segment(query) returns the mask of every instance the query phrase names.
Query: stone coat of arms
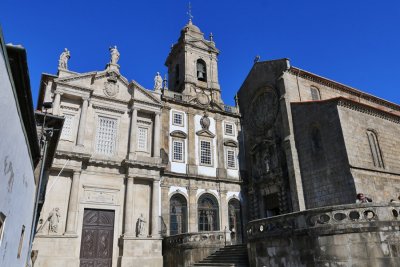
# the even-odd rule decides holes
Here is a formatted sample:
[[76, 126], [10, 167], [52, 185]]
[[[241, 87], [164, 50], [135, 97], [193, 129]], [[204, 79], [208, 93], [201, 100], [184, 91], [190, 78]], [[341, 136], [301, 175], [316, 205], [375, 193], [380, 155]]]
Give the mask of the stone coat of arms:
[[113, 97], [117, 95], [119, 91], [119, 86], [116, 82], [108, 81], [104, 83], [104, 90], [103, 90], [106, 96]]

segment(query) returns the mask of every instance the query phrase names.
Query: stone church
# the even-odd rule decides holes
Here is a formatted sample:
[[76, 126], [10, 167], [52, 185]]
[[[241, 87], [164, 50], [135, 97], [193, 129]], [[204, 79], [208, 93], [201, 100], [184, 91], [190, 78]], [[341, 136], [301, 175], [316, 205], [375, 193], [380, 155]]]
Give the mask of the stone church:
[[241, 192], [238, 157], [240, 124], [240, 116], [237, 108], [223, 104], [218, 77], [218, 51], [212, 38], [206, 40], [199, 28], [190, 22], [182, 28], [178, 42], [172, 47], [165, 63], [168, 69], [168, 84], [157, 72], [154, 89], [146, 89], [134, 80], [130, 81], [123, 76], [123, 68], [118, 65], [120, 54], [117, 47], [110, 47], [110, 60], [104, 70], [78, 73], [68, 69], [68, 62], [71, 52], [66, 49], [60, 57], [57, 75], [43, 74], [41, 81], [38, 108], [45, 102], [53, 102], [51, 114], [63, 116], [65, 120], [52, 169], [46, 174], [48, 179], [45, 196], [33, 249], [38, 251], [36, 266], [163, 266], [162, 241], [164, 237], [192, 233], [198, 237], [200, 232], [207, 233], [211, 246], [225, 242], [240, 242], [242, 237]]
[[[182, 29], [165, 62], [169, 76], [164, 80], [158, 72], [154, 79], [154, 88], [149, 89], [123, 76], [123, 68], [118, 65], [120, 54], [117, 47], [110, 47], [110, 59], [104, 70], [79, 73], [67, 69], [71, 52], [66, 49], [60, 56], [57, 75], [42, 74], [38, 108], [45, 102], [53, 102], [52, 114], [64, 117], [64, 125], [52, 168], [47, 174], [47, 187], [34, 245], [39, 254], [35, 266], [114, 266], [189, 266], [204, 259], [220, 248], [228, 245], [246, 243], [251, 266], [332, 266], [338, 265], [337, 247], [330, 249], [328, 242], [320, 236], [355, 232], [360, 229], [370, 235], [377, 229], [392, 233], [392, 240], [400, 240], [400, 234], [393, 234], [400, 224], [397, 220], [400, 210], [400, 204], [386, 205], [390, 198], [398, 198], [400, 186], [400, 142], [400, 106], [293, 66], [287, 59], [255, 62], [237, 94], [237, 107], [223, 104], [218, 77], [218, 50], [211, 35], [208, 40], [190, 20]], [[315, 240], [298, 245], [291, 234], [318, 227], [337, 226], [338, 232], [317, 232]], [[366, 262], [376, 260], [374, 249], [379, 250], [379, 244], [393, 245], [379, 234], [374, 243], [364, 249], [370, 253]], [[352, 205], [359, 191], [372, 198], [375, 203], [367, 209]], [[312, 253], [327, 245], [328, 256], [320, 259]], [[389, 258], [397, 257], [394, 251], [399, 242], [394, 242], [395, 248], [383, 252]], [[342, 255], [351, 252], [350, 248], [341, 254], [341, 262], [352, 262]], [[354, 247], [361, 248], [351, 237]], [[311, 209], [312, 215], [303, 214]], [[328, 211], [326, 206], [336, 206]], [[391, 227], [378, 228], [381, 224]]]

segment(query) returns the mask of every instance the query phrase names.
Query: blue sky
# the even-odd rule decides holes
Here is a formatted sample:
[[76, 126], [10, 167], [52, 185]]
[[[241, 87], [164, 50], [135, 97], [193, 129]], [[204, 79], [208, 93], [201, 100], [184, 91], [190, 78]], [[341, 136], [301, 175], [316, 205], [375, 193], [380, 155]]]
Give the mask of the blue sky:
[[[331, 1], [311, 0], [305, 1], [273, 0], [224, 1], [192, 0], [193, 22], [208, 36], [212, 32], [217, 46], [221, 52], [219, 58], [219, 78], [225, 103], [234, 105], [233, 98], [252, 66], [254, 57], [259, 54], [262, 60], [289, 58], [292, 65], [351, 86], [396, 103], [400, 103], [399, 83], [400, 39], [400, 1], [341, 0]], [[56, 74], [59, 54], [66, 46], [71, 52], [69, 69], [79, 72], [103, 70], [109, 59], [108, 46], [117, 45], [121, 55], [120, 61], [121, 73], [129, 80], [135, 80], [147, 88], [152, 88], [155, 72], [160, 71], [163, 75], [167, 72], [164, 63], [172, 44], [177, 41], [181, 28], [188, 22], [187, 11], [188, 1], [177, 0], [129, 1], [54, 1], [19, 1], [3, 0], [0, 6], [0, 22], [6, 42], [23, 45], [28, 50], [28, 60], [34, 103], [36, 103], [41, 72]]]

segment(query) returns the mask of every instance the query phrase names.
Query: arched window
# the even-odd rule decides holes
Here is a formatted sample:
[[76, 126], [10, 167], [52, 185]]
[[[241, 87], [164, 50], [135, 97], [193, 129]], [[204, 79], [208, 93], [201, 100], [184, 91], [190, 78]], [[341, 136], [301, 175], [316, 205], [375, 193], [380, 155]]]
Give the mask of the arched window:
[[311, 96], [312, 100], [319, 100], [321, 99], [319, 90], [317, 89], [319, 88], [313, 87], [310, 88]]
[[384, 165], [382, 156], [379, 144], [376, 133], [375, 132], [371, 130], [367, 130], [367, 135], [370, 147], [371, 153], [372, 158], [374, 166], [380, 168], [384, 168]]
[[198, 59], [197, 62], [197, 78], [198, 80], [206, 82], [207, 81], [206, 64], [202, 59]]
[[206, 193], [201, 196], [198, 201], [198, 225], [199, 231], [215, 231], [219, 230], [219, 210], [218, 203], [216, 199], [213, 195]]
[[231, 199], [228, 203], [229, 226], [229, 228], [230, 232], [231, 230], [232, 236], [232, 241], [241, 242], [242, 232], [241, 211], [240, 206], [240, 201], [236, 199]]
[[180, 194], [176, 194], [171, 197], [170, 202], [170, 235], [174, 235], [184, 233], [188, 232], [187, 231], [187, 202], [184, 196]]

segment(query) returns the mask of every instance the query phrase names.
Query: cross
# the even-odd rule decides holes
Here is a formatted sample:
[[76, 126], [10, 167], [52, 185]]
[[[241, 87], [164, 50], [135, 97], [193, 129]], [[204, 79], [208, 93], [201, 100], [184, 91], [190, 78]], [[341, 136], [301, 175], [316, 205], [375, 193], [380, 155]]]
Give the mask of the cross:
[[191, 8], [192, 10], [191, 2], [189, 2], [188, 10], [187, 14], [189, 18], [189, 21], [192, 21], [193, 16], [192, 15]]

